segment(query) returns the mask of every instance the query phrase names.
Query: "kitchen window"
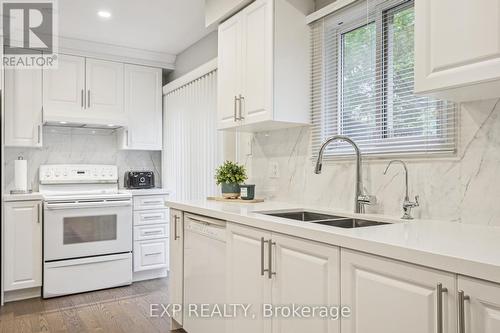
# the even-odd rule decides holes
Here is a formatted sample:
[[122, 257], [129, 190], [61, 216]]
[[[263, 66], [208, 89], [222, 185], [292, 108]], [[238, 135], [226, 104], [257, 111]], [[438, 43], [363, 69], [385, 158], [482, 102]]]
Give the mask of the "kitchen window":
[[[413, 94], [414, 82], [414, 12], [413, 1], [372, 1], [361, 3], [312, 24], [312, 136], [313, 154], [317, 155], [321, 143], [329, 136], [338, 134], [349, 136], [359, 145], [362, 153], [372, 155], [446, 153], [452, 153], [456, 151], [457, 109], [453, 103]], [[331, 144], [324, 156], [345, 155], [354, 153], [352, 148], [345, 143]]]

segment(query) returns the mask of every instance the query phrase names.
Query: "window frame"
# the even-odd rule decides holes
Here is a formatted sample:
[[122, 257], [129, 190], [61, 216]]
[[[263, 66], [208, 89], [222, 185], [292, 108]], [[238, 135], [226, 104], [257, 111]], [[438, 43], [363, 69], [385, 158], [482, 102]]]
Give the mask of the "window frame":
[[[378, 131], [381, 135], [374, 144], [369, 146], [374, 148], [388, 146], [388, 142], [392, 148], [409, 143], [426, 142], [430, 137], [435, 142], [444, 144], [449, 141], [454, 140], [454, 150], [426, 150], [405, 152], [388, 150], [379, 152], [372, 152], [370, 148], [366, 153], [368, 157], [383, 158], [397, 156], [420, 156], [424, 155], [455, 156], [458, 151], [458, 105], [454, 106], [452, 120], [439, 124], [452, 124], [454, 134], [441, 136], [418, 136], [396, 137], [390, 135], [391, 129], [390, 123], [394, 116], [389, 110], [389, 104], [391, 84], [388, 82], [391, 57], [387, 56], [389, 52], [390, 35], [388, 18], [403, 10], [414, 7], [414, 0], [375, 0], [370, 2], [369, 6], [373, 8], [368, 11], [365, 3], [341, 12], [337, 17], [331, 19], [324, 23], [322, 36], [324, 42], [327, 35], [332, 33], [330, 29], [335, 31], [336, 45], [332, 53], [336, 53], [336, 61], [328, 62], [323, 49], [323, 68], [330, 68], [334, 63], [335, 69], [328, 69], [337, 75], [337, 88], [335, 93], [337, 100], [335, 108], [328, 109], [325, 96], [326, 87], [328, 79], [323, 78], [322, 94], [323, 106], [321, 112], [320, 131], [323, 139], [330, 135], [343, 134], [342, 129], [343, 118], [342, 114], [343, 92], [343, 61], [344, 57], [343, 42], [343, 35], [349, 32], [370, 24], [375, 23], [375, 60], [376, 66], [375, 73], [377, 82], [381, 82], [381, 88], [376, 98], [377, 112], [382, 113], [376, 115]], [[325, 151], [325, 158], [350, 157], [355, 151], [336, 150], [333, 145]], [[337, 125], [333, 131], [325, 125], [336, 116]], [[317, 152], [313, 152], [313, 158], [317, 157]], [[337, 114], [333, 116], [329, 114], [333, 112]]]

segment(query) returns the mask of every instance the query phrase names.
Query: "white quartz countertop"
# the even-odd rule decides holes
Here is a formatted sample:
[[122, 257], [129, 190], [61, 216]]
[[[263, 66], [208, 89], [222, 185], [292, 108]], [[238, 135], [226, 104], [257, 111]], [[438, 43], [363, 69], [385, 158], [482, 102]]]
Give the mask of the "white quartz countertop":
[[36, 200], [43, 200], [43, 196], [41, 193], [37, 192], [31, 192], [33, 193], [19, 194], [4, 194], [3, 199], [4, 202], [25, 201]]
[[[500, 283], [500, 227], [495, 227], [439, 221], [421, 220], [406, 221], [385, 216], [334, 211], [319, 207], [303, 207], [286, 203], [268, 202], [254, 204], [221, 202], [206, 200], [199, 201], [167, 201], [168, 206], [175, 209], [225, 220], [245, 225], [281, 233], [382, 256], [451, 272], [483, 279]], [[305, 210], [392, 223], [385, 225], [346, 229], [262, 215], [256, 212], [275, 210], [288, 210], [290, 209]]]

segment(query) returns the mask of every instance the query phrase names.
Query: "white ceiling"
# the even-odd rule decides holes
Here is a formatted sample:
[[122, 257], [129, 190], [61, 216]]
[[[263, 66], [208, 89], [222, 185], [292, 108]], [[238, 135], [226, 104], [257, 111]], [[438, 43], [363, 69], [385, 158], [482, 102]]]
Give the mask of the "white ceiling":
[[[211, 31], [205, 28], [204, 5], [204, 0], [59, 0], [59, 35], [64, 37], [109, 44], [176, 55]], [[103, 19], [97, 16], [99, 10], [109, 10], [113, 16], [109, 19]]]

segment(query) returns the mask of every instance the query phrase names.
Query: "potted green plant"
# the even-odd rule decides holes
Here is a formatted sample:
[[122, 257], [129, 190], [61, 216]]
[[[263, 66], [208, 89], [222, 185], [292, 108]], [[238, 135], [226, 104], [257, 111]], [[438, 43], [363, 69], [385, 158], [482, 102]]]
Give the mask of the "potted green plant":
[[240, 189], [239, 185], [243, 183], [247, 178], [245, 167], [236, 163], [229, 161], [225, 161], [223, 165], [219, 166], [216, 170], [216, 174], [215, 176], [217, 185], [221, 184], [222, 196], [225, 198], [230, 198], [235, 199], [239, 197], [240, 193]]

